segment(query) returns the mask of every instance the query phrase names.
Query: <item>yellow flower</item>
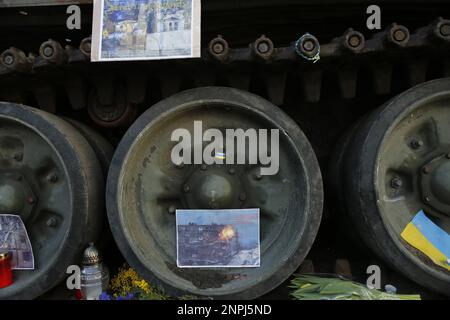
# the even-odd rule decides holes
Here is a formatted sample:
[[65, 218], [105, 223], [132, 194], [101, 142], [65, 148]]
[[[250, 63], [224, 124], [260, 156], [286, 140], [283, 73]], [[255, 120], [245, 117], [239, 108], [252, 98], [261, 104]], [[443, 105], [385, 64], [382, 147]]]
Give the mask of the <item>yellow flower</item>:
[[142, 279], [138, 281], [133, 281], [133, 286], [134, 286], [142, 290], [145, 294], [149, 294], [150, 292], [150, 287], [148, 283], [143, 279]]
[[119, 296], [125, 296], [130, 293], [135, 293], [136, 290], [140, 290], [142, 293], [141, 298], [153, 300], [163, 300], [168, 298], [158, 289], [151, 287], [149, 283], [138, 275], [136, 271], [131, 268], [124, 265], [123, 267], [119, 268], [119, 271], [117, 275], [111, 279], [111, 283], [110, 286], [113, 296], [117, 298]]

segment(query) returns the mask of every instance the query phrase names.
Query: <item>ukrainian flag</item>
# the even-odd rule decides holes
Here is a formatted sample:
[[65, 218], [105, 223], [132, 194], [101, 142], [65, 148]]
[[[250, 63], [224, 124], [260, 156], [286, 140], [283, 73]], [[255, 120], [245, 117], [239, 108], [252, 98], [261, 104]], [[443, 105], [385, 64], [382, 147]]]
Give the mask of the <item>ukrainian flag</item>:
[[401, 234], [401, 236], [404, 240], [427, 256], [436, 264], [450, 271], [450, 266], [449, 262], [450, 258], [450, 235], [445, 231], [435, 224], [427, 217], [423, 211], [420, 211], [406, 227]]

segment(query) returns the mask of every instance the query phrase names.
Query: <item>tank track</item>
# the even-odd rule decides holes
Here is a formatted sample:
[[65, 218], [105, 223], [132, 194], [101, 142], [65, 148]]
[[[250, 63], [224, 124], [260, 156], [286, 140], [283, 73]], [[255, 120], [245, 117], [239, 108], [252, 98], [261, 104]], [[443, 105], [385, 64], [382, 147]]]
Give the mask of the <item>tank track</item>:
[[[412, 33], [404, 26], [394, 23], [368, 40], [360, 32], [350, 29], [327, 44], [320, 44], [313, 35], [306, 34], [285, 47], [276, 47], [271, 39], [263, 35], [245, 48], [231, 48], [221, 35], [210, 41], [208, 47], [203, 48], [203, 58], [190, 61], [166, 62], [132, 63], [124, 71], [116, 62], [108, 65], [89, 63], [90, 38], [83, 39], [78, 48], [63, 46], [52, 39], [41, 44], [39, 55], [27, 54], [14, 46], [1, 54], [0, 81], [3, 89], [0, 96], [3, 100], [22, 101], [31, 95], [39, 107], [47, 111], [56, 112], [57, 90], [63, 87], [72, 110], [80, 110], [87, 106], [89, 91], [88, 84], [94, 86], [100, 96], [101, 103], [106, 104], [113, 99], [110, 89], [120, 82], [131, 104], [145, 103], [147, 86], [156, 82], [161, 90], [156, 94], [164, 98], [185, 88], [212, 85], [219, 83], [251, 92], [254, 78], [259, 78], [266, 96], [276, 105], [284, 105], [288, 77], [295, 77], [299, 82], [297, 90], [301, 88], [303, 99], [307, 102], [319, 102], [323, 93], [323, 81], [329, 74], [333, 75], [341, 97], [345, 99], [353, 99], [357, 96], [358, 76], [363, 69], [369, 73], [373, 92], [378, 95], [389, 95], [395, 88], [394, 69], [401, 69], [407, 80], [407, 88], [423, 82], [430, 77], [430, 69], [440, 70], [434, 77], [442, 77], [450, 75], [450, 60], [448, 56], [450, 41], [450, 20], [438, 18]], [[319, 56], [321, 62], [315, 63]]]

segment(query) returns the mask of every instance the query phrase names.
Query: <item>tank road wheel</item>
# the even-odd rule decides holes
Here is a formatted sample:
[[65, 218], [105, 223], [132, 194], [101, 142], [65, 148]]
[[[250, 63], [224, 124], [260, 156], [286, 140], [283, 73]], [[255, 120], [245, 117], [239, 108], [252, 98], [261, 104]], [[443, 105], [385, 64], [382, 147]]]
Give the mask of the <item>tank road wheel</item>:
[[[321, 174], [313, 150], [299, 127], [277, 107], [260, 97], [236, 89], [217, 87], [208, 87], [184, 91], [158, 103], [145, 112], [130, 128], [119, 145], [113, 158], [107, 182], [107, 211], [113, 234], [119, 247], [130, 265], [151, 282], [161, 285], [168, 294], [176, 296], [186, 294], [219, 298], [234, 298], [251, 299], [266, 293], [284, 281], [300, 264], [311, 247], [320, 223], [323, 199]], [[204, 269], [176, 268], [176, 236], [175, 209], [195, 209], [199, 208], [260, 208], [261, 234], [261, 268], [218, 268]], [[216, 128], [223, 132], [227, 129], [279, 129], [280, 136], [279, 171], [274, 175], [260, 175], [259, 165], [174, 165], [171, 160], [171, 150], [178, 142], [171, 142], [171, 133], [181, 127], [193, 133], [194, 121], [202, 121], [203, 129]]]
[[362, 238], [378, 255], [412, 280], [430, 289], [450, 295], [450, 271], [436, 265], [423, 254], [405, 242], [400, 235], [407, 225], [420, 210], [424, 210], [428, 217], [448, 233], [450, 232], [450, 79], [440, 79], [419, 85], [396, 97], [362, 121], [345, 150], [341, 186], [346, 192], [341, 198]]
[[79, 260], [81, 252], [87, 242], [95, 240], [100, 222], [104, 188], [101, 169], [94, 152], [86, 141], [77, 130], [64, 121], [51, 114], [32, 108], [10, 103], [0, 103], [0, 214], [20, 214], [28, 231], [35, 258], [35, 270], [25, 271], [14, 271], [14, 284], [0, 290], [0, 299], [32, 299], [49, 290], [65, 278], [67, 267]]
[[99, 162], [100, 163], [105, 180], [107, 176], [111, 160], [114, 153], [114, 149], [110, 142], [105, 138], [90, 127], [76, 120], [69, 118], [63, 118], [68, 122], [75, 128], [79, 131], [89, 144], [95, 153]]

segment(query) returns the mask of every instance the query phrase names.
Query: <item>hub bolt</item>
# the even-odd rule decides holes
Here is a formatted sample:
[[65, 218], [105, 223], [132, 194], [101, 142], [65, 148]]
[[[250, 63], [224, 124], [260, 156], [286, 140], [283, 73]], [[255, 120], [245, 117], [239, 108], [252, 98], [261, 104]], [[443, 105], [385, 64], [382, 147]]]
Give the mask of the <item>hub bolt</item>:
[[257, 180], [261, 180], [262, 178], [262, 174], [261, 176], [260, 172], [259, 172], [255, 174], [255, 179]]
[[54, 173], [50, 174], [47, 178], [47, 181], [53, 183], [54, 183], [58, 180], [58, 176]]
[[422, 171], [424, 172], [422, 173], [429, 174], [431, 171], [430, 167], [426, 166], [424, 167], [423, 167]]
[[201, 170], [203, 171], [207, 170], [207, 165], [206, 164], [202, 164], [201, 166]]
[[230, 168], [228, 172], [229, 172], [230, 175], [234, 175], [235, 173], [235, 169], [234, 168]]
[[34, 197], [31, 196], [27, 198], [27, 202], [30, 204], [34, 204], [36, 201]]
[[414, 139], [413, 141], [412, 139], [411, 146], [413, 149], [417, 149], [421, 148], [424, 144], [422, 140], [418, 140]]
[[52, 217], [48, 219], [46, 223], [47, 226], [50, 227], [56, 227], [57, 223], [57, 219], [54, 217]]
[[245, 193], [243, 192], [241, 192], [239, 196], [239, 200], [244, 201], [248, 198], [247, 197]]
[[403, 182], [402, 181], [399, 177], [394, 177], [391, 181], [391, 186], [396, 189], [397, 189], [401, 187], [402, 187]]
[[185, 193], [188, 193], [190, 190], [190, 186], [189, 185], [185, 185], [183, 189]]
[[432, 200], [431, 199], [429, 196], [425, 196], [424, 199], [425, 202], [428, 203]]

